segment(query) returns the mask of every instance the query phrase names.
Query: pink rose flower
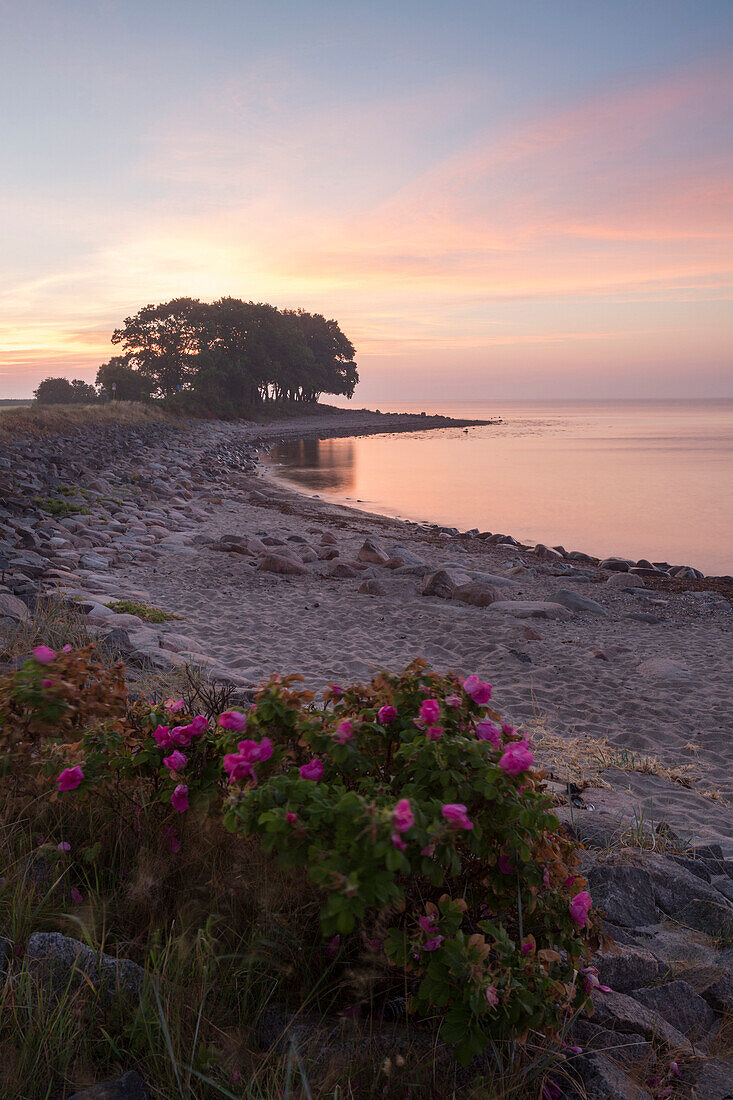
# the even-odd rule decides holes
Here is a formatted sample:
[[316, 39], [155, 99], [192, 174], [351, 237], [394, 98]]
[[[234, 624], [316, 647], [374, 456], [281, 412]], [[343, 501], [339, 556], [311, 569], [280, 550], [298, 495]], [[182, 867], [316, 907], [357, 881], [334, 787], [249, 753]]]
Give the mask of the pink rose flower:
[[300, 767], [299, 772], [301, 778], [311, 781], [316, 782], [320, 781], [324, 773], [323, 765], [318, 758], [315, 758], [307, 764]]
[[569, 905], [569, 912], [572, 919], [580, 928], [584, 928], [587, 922], [589, 912], [592, 906], [592, 900], [590, 894], [586, 891], [582, 891], [573, 898]]
[[51, 678], [44, 678], [41, 682], [41, 686], [43, 689], [47, 689], [51, 688], [54, 684], [54, 680]]
[[429, 740], [434, 741], [441, 739], [443, 734], [443, 726], [431, 726], [427, 729], [426, 734]]
[[353, 726], [351, 722], [345, 719], [344, 721], [340, 722], [334, 734], [334, 740], [342, 745], [353, 738]]
[[185, 708], [185, 704], [183, 700], [175, 700], [171, 698], [165, 700], [164, 706], [167, 711], [173, 714], [178, 713]]
[[72, 901], [75, 905], [80, 905], [83, 901], [83, 895], [76, 887], [72, 887], [70, 893]]
[[403, 797], [396, 805], [392, 817], [395, 830], [399, 833], [404, 833], [413, 827], [415, 819], [411, 809], [410, 801]]
[[435, 851], [436, 846], [435, 844], [431, 844], [426, 846], [421, 849], [421, 855], [428, 858], [433, 856]]
[[70, 852], [71, 846], [69, 842], [61, 841], [57, 847], [59, 851], [66, 853]]
[[271, 740], [265, 736], [260, 743], [250, 740], [244, 740], [238, 743], [238, 752], [225, 755], [223, 763], [224, 768], [228, 775], [230, 783], [243, 779], [250, 778], [256, 781], [256, 775], [253, 764], [257, 762], [265, 761], [271, 757], [273, 752], [273, 746]]
[[407, 845], [398, 832], [394, 832], [391, 837], [391, 840], [394, 847], [401, 851], [406, 851]]
[[507, 875], [513, 873], [515, 869], [514, 865], [511, 863], [506, 855], [501, 854], [498, 858], [498, 867], [501, 873]]
[[478, 676], [472, 675], [467, 678], [463, 685], [464, 690], [477, 705], [484, 705], [490, 701], [492, 689], [490, 684], [480, 680]]
[[437, 699], [430, 698], [423, 701], [420, 707], [419, 715], [422, 720], [429, 725], [437, 723], [440, 717], [440, 705]]
[[159, 725], [152, 734], [159, 747], [166, 749], [172, 747], [174, 743], [171, 736], [170, 726]]
[[71, 652], [72, 652], [72, 646], [69, 644], [67, 644], [62, 647], [62, 652], [67, 654]]
[[534, 764], [534, 757], [525, 741], [511, 743], [507, 746], [499, 762], [499, 767], [509, 775], [515, 776], [528, 769]]
[[497, 989], [492, 985], [487, 985], [485, 992], [485, 996], [486, 1002], [489, 1007], [494, 1007], [498, 1005], [499, 999]]
[[331, 693], [336, 697], [340, 697], [344, 694], [344, 690], [340, 685], [334, 684], [329, 685]]
[[188, 787], [184, 784], [179, 784], [172, 793], [170, 801], [172, 806], [177, 812], [182, 813], [186, 811], [189, 807], [188, 794]]
[[379, 709], [377, 717], [380, 724], [385, 725], [390, 723], [395, 720], [397, 716], [397, 712], [396, 708], [390, 705], [385, 705]]
[[219, 725], [223, 728], [235, 732], [241, 732], [246, 728], [247, 722], [246, 716], [237, 711], [226, 711], [221, 714], [219, 718]]
[[471, 830], [474, 826], [467, 816], [467, 809], [465, 805], [461, 804], [447, 804], [442, 806], [441, 812], [445, 820], [451, 824], [465, 830]]
[[418, 921], [419, 925], [423, 932], [432, 937], [437, 934], [439, 930], [438, 925], [434, 923], [434, 918], [430, 916], [419, 916]]
[[501, 743], [500, 730], [491, 721], [483, 720], [478, 723], [476, 727], [476, 735], [479, 740], [489, 742], [499, 749]]
[[427, 941], [423, 946], [423, 951], [430, 952], [437, 950], [444, 941], [444, 937], [442, 935], [438, 935]]
[[61, 772], [56, 781], [59, 792], [68, 791], [78, 788], [84, 778], [84, 774], [81, 766], [76, 766], [65, 769]]
[[203, 716], [199, 715], [192, 720], [188, 727], [190, 731], [191, 736], [201, 736], [209, 727], [209, 721]]
[[33, 656], [38, 663], [42, 665], [46, 665], [50, 663], [54, 660], [56, 655], [54, 651], [48, 647], [41, 645], [33, 649]]
[[293, 825], [297, 822], [298, 818], [296, 813], [290, 811], [286, 813], [286, 822], [291, 825]]
[[445, 702], [446, 706], [453, 708], [461, 707], [462, 701], [461, 697], [456, 694], [451, 694], [445, 698]]
[[163, 764], [171, 771], [179, 772], [184, 768], [187, 762], [187, 756], [178, 750], [174, 750], [169, 756], [163, 759]]
[[329, 957], [333, 957], [337, 952], [341, 943], [341, 936], [337, 933], [331, 940], [325, 950], [326, 955]]

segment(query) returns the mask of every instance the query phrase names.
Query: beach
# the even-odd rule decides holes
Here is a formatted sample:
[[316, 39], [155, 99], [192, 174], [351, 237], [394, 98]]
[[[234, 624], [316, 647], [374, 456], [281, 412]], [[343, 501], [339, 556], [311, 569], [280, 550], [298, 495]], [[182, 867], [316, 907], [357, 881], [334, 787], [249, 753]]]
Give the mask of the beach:
[[[606, 815], [653, 832], [662, 822], [691, 841], [718, 842], [732, 855], [733, 610], [728, 583], [685, 578], [667, 583], [628, 572], [629, 564], [572, 559], [567, 551], [517, 545], [504, 535], [473, 534], [366, 513], [296, 492], [272, 479], [259, 459], [260, 450], [282, 440], [421, 428], [420, 418], [333, 413], [267, 425], [188, 422], [56, 437], [49, 464], [28, 441], [7, 448], [1, 461], [0, 553], [10, 554], [11, 535], [25, 532], [0, 591], [0, 629], [12, 621], [12, 601], [33, 591], [54, 592], [84, 608], [89, 625], [132, 666], [171, 675], [189, 662], [247, 694], [272, 674], [300, 674], [316, 693], [333, 683], [367, 680], [380, 668], [398, 669], [421, 657], [437, 670], [476, 673], [493, 684], [493, 703], [506, 721], [526, 729], [560, 794], [570, 782], [584, 788], [575, 804], [579, 813]], [[81, 511], [53, 517], [31, 502], [59, 491], [61, 483], [83, 491]], [[116, 600], [140, 601], [179, 616], [159, 624], [105, 606]]]

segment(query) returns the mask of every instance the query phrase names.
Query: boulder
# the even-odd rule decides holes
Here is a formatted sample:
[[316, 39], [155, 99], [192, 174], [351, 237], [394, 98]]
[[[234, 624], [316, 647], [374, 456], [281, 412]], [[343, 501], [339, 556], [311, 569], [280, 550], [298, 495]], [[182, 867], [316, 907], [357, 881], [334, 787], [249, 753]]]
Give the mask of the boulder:
[[359, 575], [358, 570], [345, 562], [336, 560], [328, 567], [327, 574], [332, 577], [340, 579], [353, 579]]
[[563, 559], [563, 554], [541, 543], [537, 543], [534, 548], [534, 553], [540, 560], [549, 561], [559, 561]]
[[684, 1096], [692, 1097], [696, 1100], [733, 1100], [733, 1057], [707, 1059], [703, 1062], [683, 1062], [680, 1083], [685, 1089]]
[[632, 995], [637, 1000], [651, 1010], [662, 1016], [671, 1024], [690, 1038], [696, 1040], [703, 1039], [716, 1022], [715, 1013], [708, 1003], [684, 980], [676, 980], [651, 988], [637, 988]]
[[390, 555], [380, 547], [370, 538], [366, 538], [357, 555], [357, 560], [371, 564], [386, 565], [390, 559]]
[[570, 610], [558, 603], [546, 601], [512, 601], [502, 600], [492, 603], [492, 610], [519, 618], [539, 618], [565, 621], [573, 619], [573, 615]]
[[670, 1024], [665, 1018], [643, 1005], [633, 997], [614, 991], [606, 993], [597, 993], [593, 998], [593, 1022], [616, 1032], [638, 1034], [650, 1041], [661, 1039], [672, 1049], [691, 1050], [691, 1045], [679, 1029]]
[[496, 587], [481, 581], [473, 581], [459, 587], [454, 591], [454, 598], [465, 604], [478, 607], [485, 607], [490, 605], [501, 598], [501, 595]]
[[733, 1015], [733, 970], [715, 966], [698, 966], [683, 970], [682, 977], [715, 1011]]
[[0, 618], [6, 618], [16, 622], [25, 622], [29, 620], [30, 616], [28, 608], [24, 602], [17, 597], [7, 592], [0, 592]]
[[276, 574], [285, 575], [309, 575], [309, 571], [306, 565], [283, 555], [269, 554], [260, 558], [257, 566], [258, 570], [271, 572]]
[[677, 910], [676, 918], [679, 922], [722, 941], [727, 945], [733, 944], [733, 910], [731, 906], [698, 898], [688, 902], [685, 906]]
[[376, 596], [381, 596], [386, 595], [386, 590], [377, 580], [367, 579], [359, 586], [358, 591], [361, 594]]
[[595, 601], [579, 593], [569, 590], [561, 590], [551, 594], [552, 601], [558, 603], [572, 611], [597, 616], [606, 616], [608, 613], [604, 607]]
[[613, 573], [605, 583], [609, 586], [622, 589], [645, 588], [646, 586], [644, 579], [636, 574], [624, 573]]
[[144, 1082], [140, 1075], [134, 1071], [129, 1071], [120, 1077], [94, 1085], [72, 1095], [68, 1100], [148, 1100], [149, 1094]]
[[604, 911], [608, 920], [625, 927], [632, 928], [654, 924], [659, 920], [654, 898], [652, 881], [649, 874], [640, 868], [624, 866], [611, 866], [604, 864], [591, 868], [588, 874], [589, 889], [595, 905]]
[[27, 944], [25, 958], [28, 969], [43, 979], [57, 992], [62, 992], [69, 985], [74, 988], [89, 984], [116, 987], [131, 995], [139, 996], [144, 976], [144, 970], [132, 961], [93, 951], [89, 946], [56, 932], [36, 932], [31, 935]]
[[424, 577], [422, 596], [434, 596], [444, 599], [452, 599], [457, 589], [471, 583], [471, 578], [466, 573], [462, 573], [456, 570], [441, 569]]
[[596, 957], [594, 960], [599, 972], [600, 981], [618, 992], [625, 993], [643, 986], [649, 985], [663, 974], [666, 968], [652, 953], [644, 948], [629, 945], [625, 945]]
[[635, 562], [624, 559], [611, 557], [601, 560], [599, 567], [603, 569], [618, 572], [627, 572], [631, 566], [635, 565]]
[[568, 1071], [573, 1078], [581, 1077], [581, 1091], [574, 1091], [572, 1084], [569, 1091], [562, 1092], [566, 1096], [577, 1097], [582, 1096], [583, 1100], [650, 1100], [652, 1094], [637, 1084], [613, 1059], [598, 1051], [592, 1051], [573, 1058]]

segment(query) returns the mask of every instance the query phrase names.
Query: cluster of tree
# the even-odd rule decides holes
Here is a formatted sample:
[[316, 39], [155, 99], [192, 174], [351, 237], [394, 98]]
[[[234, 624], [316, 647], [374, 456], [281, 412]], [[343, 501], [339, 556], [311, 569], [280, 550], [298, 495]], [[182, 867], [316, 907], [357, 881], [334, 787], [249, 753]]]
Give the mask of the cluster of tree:
[[249, 408], [265, 401], [317, 402], [322, 393], [352, 396], [358, 380], [353, 345], [341, 331], [337, 322], [302, 310], [280, 310], [270, 305], [227, 297], [210, 304], [184, 297], [155, 306], [146, 306], [113, 333], [112, 342], [121, 346], [124, 354], [102, 367], [97, 381], [107, 388], [112, 372], [116, 372], [119, 393], [121, 383], [132, 386], [133, 373], [156, 396], [166, 397], [188, 392], [209, 409], [235, 411]]
[[96, 390], [93, 385], [78, 379], [71, 381], [61, 377], [49, 377], [42, 381], [34, 392], [34, 398], [40, 404], [52, 405], [57, 404], [88, 404], [96, 402], [99, 398]]
[[[354, 348], [335, 321], [303, 310], [280, 310], [274, 306], [226, 297], [212, 303], [182, 297], [157, 305], [146, 305], [114, 332], [111, 343], [121, 346], [122, 353], [100, 367], [96, 379], [101, 398], [136, 401], [159, 397], [190, 410], [222, 415], [238, 415], [266, 401], [316, 403], [323, 393], [352, 397], [358, 379]], [[83, 382], [47, 378], [34, 394], [40, 403], [88, 402], [98, 399], [94, 389]]]

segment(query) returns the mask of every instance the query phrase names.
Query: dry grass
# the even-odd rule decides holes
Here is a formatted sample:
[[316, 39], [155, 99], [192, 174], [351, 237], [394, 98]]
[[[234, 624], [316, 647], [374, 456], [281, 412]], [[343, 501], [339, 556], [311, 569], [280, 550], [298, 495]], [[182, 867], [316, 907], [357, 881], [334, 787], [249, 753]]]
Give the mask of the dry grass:
[[25, 436], [46, 436], [69, 431], [79, 428], [110, 425], [164, 424], [173, 427], [177, 420], [156, 406], [132, 402], [113, 402], [109, 404], [84, 406], [31, 406], [6, 409], [0, 419], [0, 440], [6, 441]]
[[90, 630], [83, 612], [71, 603], [61, 601], [54, 597], [41, 597], [37, 602], [30, 619], [0, 630], [0, 659], [5, 660], [28, 657], [36, 645], [46, 645], [56, 650], [69, 643], [74, 649], [95, 645], [103, 657], [102, 649], [95, 634]]

